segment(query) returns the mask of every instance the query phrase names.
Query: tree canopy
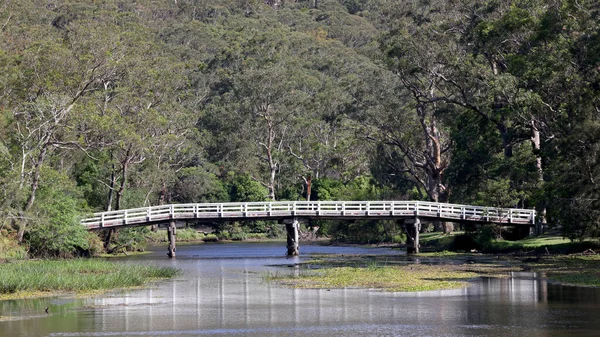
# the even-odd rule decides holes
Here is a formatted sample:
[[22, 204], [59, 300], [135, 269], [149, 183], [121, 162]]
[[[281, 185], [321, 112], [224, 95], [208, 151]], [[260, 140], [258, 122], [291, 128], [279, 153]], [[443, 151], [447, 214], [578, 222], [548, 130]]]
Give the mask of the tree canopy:
[[[363, 195], [371, 198], [418, 199], [508, 207], [535, 207], [548, 225], [560, 227], [573, 239], [600, 236], [600, 94], [600, 6], [597, 1], [354, 0], [292, 1], [231, 0], [218, 2], [202, 0], [156, 1], [68, 1], [6, 0], [0, 6], [0, 229], [22, 241], [47, 241], [51, 234], [39, 232], [43, 224], [57, 236], [59, 223], [69, 226], [77, 216], [62, 210], [86, 212], [176, 202], [247, 200], [306, 199], [310, 179], [316, 186], [311, 199]], [[86, 248], [81, 235], [73, 238], [79, 242], [66, 243], [70, 250]]]

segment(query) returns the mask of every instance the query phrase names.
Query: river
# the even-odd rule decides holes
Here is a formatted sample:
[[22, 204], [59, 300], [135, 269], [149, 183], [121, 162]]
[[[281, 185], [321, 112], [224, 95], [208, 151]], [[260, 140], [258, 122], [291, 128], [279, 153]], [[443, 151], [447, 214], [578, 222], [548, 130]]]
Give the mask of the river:
[[0, 302], [0, 315], [6, 318], [0, 322], [0, 337], [74, 336], [328, 336], [600, 336], [600, 289], [554, 285], [533, 273], [517, 273], [508, 279], [483, 278], [473, 282], [469, 287], [457, 290], [410, 293], [389, 293], [366, 289], [291, 289], [264, 282], [265, 273], [298, 273], [295, 263], [310, 259], [313, 254], [382, 254], [394, 259], [413, 261], [398, 251], [385, 248], [371, 248], [305, 245], [301, 247], [301, 257], [286, 258], [284, 243], [233, 243], [223, 244], [179, 245], [176, 259], [168, 260], [165, 247], [156, 247], [151, 254], [117, 259], [122, 263], [138, 263], [175, 266], [184, 272], [175, 279], [161, 282], [143, 289], [114, 292], [93, 298], [51, 298]]

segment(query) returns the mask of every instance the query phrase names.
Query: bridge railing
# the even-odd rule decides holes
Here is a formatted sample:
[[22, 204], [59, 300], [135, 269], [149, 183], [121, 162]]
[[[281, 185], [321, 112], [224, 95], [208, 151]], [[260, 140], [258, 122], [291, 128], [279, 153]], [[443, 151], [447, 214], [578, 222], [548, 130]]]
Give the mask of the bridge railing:
[[416, 201], [282, 201], [280, 202], [217, 203], [181, 204], [174, 204], [105, 212], [95, 213], [92, 217], [84, 219], [80, 222], [90, 229], [108, 227], [134, 225], [141, 225], [149, 223], [165, 222], [173, 219], [190, 220], [205, 220], [218, 219], [239, 220], [260, 218], [273, 219], [301, 216], [323, 218], [397, 218], [417, 216], [445, 221], [470, 221], [515, 224], [535, 224], [535, 210], [527, 209], [511, 209], [440, 203]]

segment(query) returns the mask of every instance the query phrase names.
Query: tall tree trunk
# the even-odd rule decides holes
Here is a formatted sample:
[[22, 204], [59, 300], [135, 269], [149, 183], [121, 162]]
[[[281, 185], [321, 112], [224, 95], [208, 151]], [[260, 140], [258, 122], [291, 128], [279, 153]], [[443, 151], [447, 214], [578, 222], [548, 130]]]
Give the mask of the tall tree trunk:
[[116, 195], [115, 210], [119, 210], [121, 209], [121, 205], [122, 197], [123, 196], [126, 184], [128, 166], [129, 162], [129, 159], [126, 159], [122, 166], [122, 172], [120, 185]]
[[[449, 164], [442, 159], [443, 151], [441, 144], [441, 136], [437, 124], [436, 116], [430, 116], [427, 120], [423, 108], [419, 109], [420, 121], [425, 135], [428, 158], [426, 158], [425, 170], [427, 174], [427, 193], [431, 202], [442, 202], [446, 201], [444, 195], [445, 187], [443, 183], [443, 172]], [[436, 231], [441, 231], [445, 233], [449, 233], [453, 231], [453, 227], [452, 223], [437, 220], [433, 222]]]
[[[41, 168], [45, 159], [47, 152], [47, 144], [43, 144], [42, 148], [34, 166], [34, 168], [30, 191], [30, 194], [27, 201], [26, 205], [24, 209], [24, 213], [28, 212], [33, 206], [36, 196], [37, 190], [39, 187], [40, 176], [41, 172]], [[22, 243], [27, 225], [26, 219], [22, 219], [20, 223], [19, 228], [17, 235], [18, 242]]]
[[[538, 180], [541, 185], [544, 181], [543, 172], [541, 152], [541, 142], [539, 129], [537, 126], [535, 120], [532, 115], [531, 126], [531, 140], [533, 148], [535, 159], [535, 163], [538, 175]], [[545, 201], [541, 201], [543, 202], [537, 206], [539, 213], [539, 221], [542, 223], [546, 223], [546, 208]]]
[[115, 186], [116, 179], [115, 172], [115, 166], [113, 162], [112, 167], [112, 169], [109, 184], [109, 188], [105, 210], [107, 211], [111, 211], [113, 202], [113, 198]]
[[272, 152], [274, 144], [275, 136], [275, 132], [272, 120], [267, 119], [267, 123], [268, 127], [267, 134], [266, 154], [269, 167], [269, 179], [267, 184], [268, 192], [268, 199], [275, 201], [275, 182], [278, 165], [275, 161]]
[[[123, 195], [125, 190], [128, 170], [129, 163], [131, 159], [130, 152], [131, 148], [129, 148], [126, 153], [125, 158], [122, 162], [122, 168], [121, 181], [119, 185], [119, 189], [116, 194], [115, 205], [115, 210], [121, 210], [121, 204]], [[105, 241], [105, 249], [109, 249], [108, 248], [112, 239], [117, 236], [117, 230], [113, 228], [114, 229], [109, 229]]]

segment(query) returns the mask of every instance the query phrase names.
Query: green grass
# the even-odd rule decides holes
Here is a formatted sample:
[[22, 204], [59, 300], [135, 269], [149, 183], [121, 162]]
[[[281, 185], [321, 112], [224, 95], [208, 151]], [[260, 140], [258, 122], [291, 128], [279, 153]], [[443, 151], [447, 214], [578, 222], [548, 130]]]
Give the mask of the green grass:
[[8, 263], [0, 264], [0, 298], [15, 298], [57, 293], [85, 293], [113, 289], [135, 287], [140, 286], [152, 280], [173, 277], [179, 273], [178, 269], [167, 267], [159, 267], [144, 265], [127, 265], [92, 259], [79, 259], [75, 260], [44, 260]]
[[517, 251], [539, 254], [549, 253], [556, 254], [563, 254], [578, 253], [590, 249], [596, 249], [600, 248], [600, 243], [596, 240], [572, 241], [563, 237], [554, 235], [544, 235], [540, 236], [528, 238], [516, 241], [500, 240], [494, 240], [486, 247], [485, 251], [502, 253], [505, 252], [519, 252]]
[[[600, 248], [600, 242], [596, 240], [572, 241], [559, 235], [551, 234], [544, 234], [546, 235], [537, 236], [515, 241], [503, 240], [494, 240], [477, 243], [477, 239], [470, 241], [476, 250], [487, 253], [509, 253], [520, 252], [540, 254], [546, 253], [565, 254], [582, 252], [588, 249], [596, 249]], [[442, 251], [453, 251], [457, 249], [470, 250], [463, 247], [463, 245], [471, 240], [464, 236], [464, 232], [454, 232], [450, 234], [445, 234], [437, 232], [420, 234], [421, 251], [437, 252]]]
[[462, 253], [444, 250], [445, 251], [433, 252], [429, 252], [419, 253], [418, 256], [429, 257], [448, 257], [461, 256], [466, 254]]
[[318, 270], [304, 271], [299, 276], [289, 275], [267, 275], [267, 280], [298, 288], [372, 288], [386, 291], [399, 292], [411, 292], [461, 288], [466, 286], [468, 279], [478, 276], [476, 273], [459, 270], [450, 266], [417, 265], [403, 266], [371, 266], [365, 267], [342, 267], [326, 268]]

